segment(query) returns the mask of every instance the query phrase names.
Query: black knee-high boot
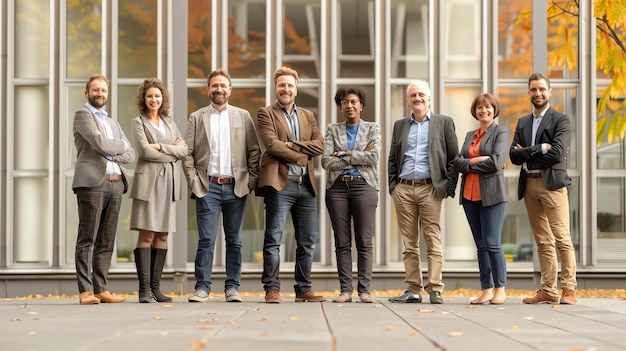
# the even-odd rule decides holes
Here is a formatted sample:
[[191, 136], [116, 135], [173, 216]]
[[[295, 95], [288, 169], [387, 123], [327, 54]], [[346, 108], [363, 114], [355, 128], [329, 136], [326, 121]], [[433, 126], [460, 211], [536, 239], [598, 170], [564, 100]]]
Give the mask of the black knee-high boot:
[[151, 270], [150, 287], [152, 295], [156, 301], [161, 302], [171, 302], [172, 298], [165, 295], [160, 291], [160, 283], [162, 271], [164, 266], [166, 257], [167, 249], [152, 249], [152, 259]]
[[139, 303], [148, 303], [151, 301], [150, 286], [150, 277], [151, 255], [152, 248], [136, 248], [134, 251], [135, 256], [135, 260], [137, 272], [139, 283]]

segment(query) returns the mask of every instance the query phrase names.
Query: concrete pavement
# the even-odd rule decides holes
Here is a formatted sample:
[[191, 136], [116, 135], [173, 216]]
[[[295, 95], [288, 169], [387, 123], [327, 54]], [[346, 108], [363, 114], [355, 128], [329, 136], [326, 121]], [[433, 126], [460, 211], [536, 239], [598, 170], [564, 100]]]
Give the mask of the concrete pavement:
[[244, 296], [243, 303], [226, 303], [222, 297], [214, 297], [207, 303], [188, 303], [185, 297], [175, 297], [173, 303], [138, 304], [136, 296], [120, 304], [78, 305], [78, 298], [0, 299], [0, 350], [256, 350], [330, 350], [482, 350], [516, 351], [520, 350], [605, 351], [626, 349], [626, 300], [611, 298], [581, 298], [578, 305], [522, 305], [520, 297], [510, 297], [504, 305], [470, 306], [468, 297], [444, 297], [444, 305], [430, 305], [425, 294], [423, 304], [394, 304], [379, 296], [380, 304], [363, 304], [357, 302], [338, 304], [328, 301], [321, 303], [293, 303], [293, 296], [284, 296], [281, 304], [265, 304], [262, 297]]

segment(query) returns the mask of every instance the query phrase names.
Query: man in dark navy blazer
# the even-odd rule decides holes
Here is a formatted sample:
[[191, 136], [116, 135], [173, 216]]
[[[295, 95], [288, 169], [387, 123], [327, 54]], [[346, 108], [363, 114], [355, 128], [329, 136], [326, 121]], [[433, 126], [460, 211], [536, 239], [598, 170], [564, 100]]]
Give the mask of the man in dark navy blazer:
[[552, 90], [548, 78], [539, 73], [534, 73], [529, 77], [528, 92], [534, 112], [519, 119], [516, 128], [510, 151], [510, 158], [513, 164], [521, 165], [518, 193], [519, 199], [524, 199], [530, 223], [538, 250], [538, 256], [541, 273], [541, 286], [534, 297], [526, 298], [522, 302], [529, 304], [546, 303], [559, 304], [559, 297], [557, 288], [558, 266], [557, 251], [561, 262], [561, 285], [563, 289], [560, 304], [576, 304], [576, 262], [575, 253], [570, 234], [570, 216], [567, 187], [572, 183], [567, 173], [566, 158], [570, 146], [571, 134], [569, 117], [553, 109], [549, 102]]

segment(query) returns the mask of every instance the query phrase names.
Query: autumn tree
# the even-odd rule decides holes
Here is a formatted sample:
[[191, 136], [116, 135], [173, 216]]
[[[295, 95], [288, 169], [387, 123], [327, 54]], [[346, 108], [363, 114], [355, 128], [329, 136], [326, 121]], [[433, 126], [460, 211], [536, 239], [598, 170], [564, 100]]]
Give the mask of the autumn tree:
[[[626, 79], [626, 3], [622, 0], [594, 0], [594, 17], [596, 29], [596, 68], [599, 75], [604, 75], [610, 79], [610, 83], [602, 93], [597, 105], [596, 139], [598, 147], [605, 141], [609, 143], [618, 141], [626, 136]], [[577, 69], [577, 63], [579, 23], [579, 0], [566, 0], [562, 1], [552, 0], [547, 3], [548, 37], [548, 66], [556, 68], [565, 68], [572, 72]], [[521, 28], [528, 28], [531, 17], [531, 9], [520, 13], [516, 24]]]

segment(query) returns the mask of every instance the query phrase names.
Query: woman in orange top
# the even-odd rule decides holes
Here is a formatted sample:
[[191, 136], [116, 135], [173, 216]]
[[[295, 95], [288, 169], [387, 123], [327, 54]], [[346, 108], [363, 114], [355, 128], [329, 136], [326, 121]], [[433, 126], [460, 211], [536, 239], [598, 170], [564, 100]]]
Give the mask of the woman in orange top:
[[471, 107], [471, 115], [479, 121], [479, 128], [467, 133], [464, 143], [459, 153], [454, 160], [455, 169], [462, 174], [460, 203], [463, 207], [476, 244], [482, 293], [480, 297], [470, 303], [475, 304], [503, 304], [506, 299], [506, 263], [501, 241], [501, 232], [503, 224], [505, 209], [505, 203], [508, 199], [507, 187], [503, 171], [509, 148], [509, 134], [506, 127], [498, 126], [494, 121], [499, 113], [499, 103], [493, 95], [488, 93], [481, 93], [474, 98]]

